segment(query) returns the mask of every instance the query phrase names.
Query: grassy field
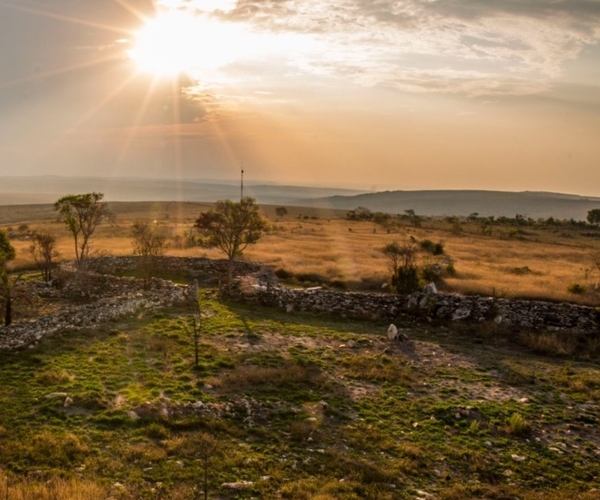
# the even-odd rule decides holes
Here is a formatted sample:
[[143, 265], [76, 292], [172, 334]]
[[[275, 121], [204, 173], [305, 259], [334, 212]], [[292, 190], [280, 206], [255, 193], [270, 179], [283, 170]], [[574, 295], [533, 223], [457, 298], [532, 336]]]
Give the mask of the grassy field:
[[[600, 275], [593, 258], [600, 250], [600, 232], [565, 226], [542, 228], [493, 227], [490, 234], [482, 234], [480, 224], [464, 222], [457, 224], [438, 219], [424, 219], [420, 228], [404, 221], [389, 231], [372, 222], [347, 221], [345, 212], [314, 209], [289, 208], [289, 214], [281, 218], [275, 216], [275, 207], [265, 205], [263, 212], [270, 222], [270, 230], [257, 244], [247, 249], [244, 259], [272, 265], [281, 275], [291, 277], [290, 284], [325, 285], [349, 289], [380, 289], [388, 277], [388, 263], [379, 249], [391, 241], [413, 241], [417, 243], [425, 239], [444, 244], [445, 258], [452, 261], [457, 274], [445, 277], [438, 285], [445, 291], [512, 297], [526, 297], [597, 305], [600, 301], [600, 294], [594, 287], [600, 280]], [[130, 228], [135, 219], [156, 220], [170, 236], [169, 255], [223, 257], [217, 250], [186, 246], [185, 236], [200, 212], [210, 205], [193, 203], [113, 203], [111, 207], [115, 215], [114, 221], [99, 228], [93, 245], [97, 254], [125, 255], [132, 252]], [[72, 239], [50, 206], [22, 206], [0, 207], [0, 226], [19, 234], [18, 228], [26, 225], [28, 230], [40, 230], [56, 234], [62, 259], [73, 259]], [[19, 254], [13, 264], [15, 269], [32, 267], [27, 231], [21, 231], [22, 237], [12, 240]], [[569, 286], [576, 283], [585, 287], [585, 293], [575, 294], [568, 291]], [[422, 263], [432, 258], [424, 253], [419, 257]]]
[[202, 498], [206, 470], [209, 499], [278, 498], [298, 500], [363, 499], [461, 499], [600, 499], [600, 440], [598, 421], [600, 398], [600, 366], [595, 359], [548, 357], [529, 353], [514, 339], [489, 327], [465, 330], [429, 329], [405, 323], [411, 342], [390, 346], [384, 335], [387, 325], [339, 320], [305, 314], [290, 314], [217, 301], [209, 290], [200, 295], [202, 312], [199, 366], [194, 366], [189, 314], [183, 309], [168, 310], [87, 331], [46, 339], [36, 349], [0, 354], [0, 498], [12, 500], [182, 499]]
[[[600, 367], [597, 338], [578, 339], [551, 333], [508, 332], [493, 324], [456, 326], [401, 324], [412, 341], [391, 346], [384, 335], [387, 325], [253, 307], [217, 300], [215, 290], [201, 290], [200, 361], [195, 366], [190, 311], [176, 308], [141, 315], [89, 330], [43, 339], [35, 349], [0, 353], [0, 498], [7, 500], [188, 500], [204, 498], [205, 483], [209, 499], [336, 499], [543, 500], [600, 499]], [[446, 254], [458, 272], [441, 283], [446, 289], [597, 303], [591, 254], [598, 250], [598, 240], [575, 228], [520, 230], [503, 226], [483, 236], [475, 224], [426, 219], [419, 228], [407, 223], [388, 231], [373, 223], [348, 221], [342, 212], [296, 209], [278, 220], [274, 207], [263, 207], [271, 226], [269, 232], [244, 258], [273, 265], [292, 284], [324, 283], [332, 287], [380, 289], [387, 276], [386, 262], [379, 249], [389, 241], [443, 241]], [[131, 254], [130, 226], [135, 219], [156, 220], [171, 236], [170, 254], [220, 256], [216, 251], [187, 246], [185, 237], [203, 204], [128, 203], [111, 205], [116, 219], [97, 230], [96, 253]], [[51, 207], [1, 207], [0, 224], [11, 232], [19, 256], [13, 264], [17, 270], [31, 267], [28, 234], [33, 229], [56, 234], [62, 259], [72, 259], [72, 241], [61, 223], [57, 222]], [[568, 294], [566, 287], [575, 281], [589, 286], [583, 295]], [[34, 315], [70, 304], [50, 302], [37, 304]]]

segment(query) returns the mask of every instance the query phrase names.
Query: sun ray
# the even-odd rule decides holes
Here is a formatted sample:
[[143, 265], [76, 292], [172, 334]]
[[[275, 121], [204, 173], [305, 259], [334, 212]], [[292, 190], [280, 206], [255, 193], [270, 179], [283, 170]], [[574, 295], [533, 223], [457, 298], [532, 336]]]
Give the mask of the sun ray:
[[130, 131], [123, 145], [115, 163], [115, 165], [122, 163], [128, 150], [139, 131], [140, 125], [148, 107], [151, 98], [154, 93], [159, 82], [159, 78], [155, 77], [152, 80], [141, 104], [138, 112], [133, 123], [130, 127]]
[[[182, 179], [182, 169], [183, 165], [182, 152], [181, 133], [182, 129], [181, 124], [181, 109], [180, 98], [181, 86], [178, 78], [173, 78], [171, 82], [172, 89], [173, 109], [174, 145], [173, 145], [175, 160], [174, 158], [177, 179]], [[178, 194], [178, 199], [183, 200], [183, 194], [180, 190]], [[177, 184], [179, 190], [180, 185]]]
[[63, 145], [67, 138], [76, 131], [76, 128], [80, 126], [92, 116], [100, 109], [113, 99], [127, 86], [136, 78], [140, 75], [138, 74], [132, 74], [114, 89], [109, 92], [102, 100], [89, 111], [62, 133], [62, 135], [43, 148], [37, 151], [36, 158], [45, 158], [50, 156], [57, 150]]
[[112, 55], [73, 65], [60, 68], [50, 71], [38, 73], [29, 77], [22, 78], [6, 82], [0, 85], [0, 91], [14, 86], [32, 82], [50, 77], [52, 77], [102, 64], [119, 60], [120, 60], [124, 57], [120, 54], [116, 55]]
[[79, 127], [97, 113], [102, 108], [111, 101], [132, 82], [140, 75], [135, 73], [127, 78], [116, 87], [111, 90], [108, 94], [90, 110], [78, 119], [70, 128], [65, 131], [66, 136], [67, 135], [74, 132]]
[[53, 13], [39, 9], [28, 7], [9, 4], [4, 3], [0, 3], [0, 6], [11, 9], [21, 11], [40, 16], [68, 23], [85, 26], [88, 26], [96, 28], [116, 32], [122, 34], [132, 35], [132, 31], [114, 26], [94, 22], [79, 18]]
[[[119, 5], [124, 9], [135, 16], [138, 20], [143, 21], [147, 20], [147, 16], [142, 12], [138, 9], [137, 9], [124, 0], [112, 0]], [[153, 7], [156, 4], [152, 3]]]

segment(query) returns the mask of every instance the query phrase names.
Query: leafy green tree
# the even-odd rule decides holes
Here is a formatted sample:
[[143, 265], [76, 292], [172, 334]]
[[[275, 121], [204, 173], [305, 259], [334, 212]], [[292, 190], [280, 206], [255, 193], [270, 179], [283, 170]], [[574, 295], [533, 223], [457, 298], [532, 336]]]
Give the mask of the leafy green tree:
[[587, 221], [591, 224], [600, 224], [600, 209], [593, 209], [587, 212]]
[[230, 280], [233, 273], [233, 265], [236, 258], [240, 256], [246, 247], [257, 242], [266, 228], [266, 224], [259, 212], [259, 208], [252, 197], [243, 197], [240, 202], [233, 202], [229, 200], [221, 200], [216, 202], [213, 208], [201, 213], [194, 226], [199, 230], [201, 238], [200, 243], [205, 246], [216, 247], [225, 253], [229, 261], [228, 274]]
[[11, 243], [7, 234], [4, 230], [0, 230], [0, 300], [2, 301], [4, 308], [4, 325], [9, 326], [12, 321], [12, 293], [13, 284], [9, 277], [9, 276], [6, 266], [9, 261], [14, 259], [16, 255], [15, 250]]
[[275, 211], [277, 216], [279, 217], [283, 217], [288, 214], [288, 211], [286, 207], [277, 207]]
[[91, 238], [98, 225], [110, 217], [110, 212], [106, 203], [102, 201], [104, 194], [102, 193], [93, 192], [84, 194], [63, 196], [55, 202], [54, 207], [56, 211], [60, 213], [63, 221], [73, 235], [75, 248], [76, 262], [78, 267], [82, 267], [89, 254], [90, 248]]
[[0, 229], [0, 269], [5, 270], [5, 264], [9, 261], [14, 259], [16, 255], [15, 250], [11, 243], [7, 234], [4, 230]]

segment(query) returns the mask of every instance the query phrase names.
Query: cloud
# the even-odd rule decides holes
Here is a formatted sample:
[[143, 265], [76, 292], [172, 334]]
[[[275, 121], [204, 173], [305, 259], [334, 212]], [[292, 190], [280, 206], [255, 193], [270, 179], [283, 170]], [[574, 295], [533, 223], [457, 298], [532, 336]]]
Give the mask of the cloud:
[[583, 47], [600, 42], [600, 2], [588, 0], [507, 0], [500, 2], [489, 0], [335, 0], [325, 3], [314, 0], [239, 0], [235, 8], [226, 13], [219, 12], [217, 16], [224, 21], [249, 23], [259, 30], [277, 35], [288, 32], [300, 34], [317, 41], [318, 52], [304, 52], [289, 58], [289, 64], [307, 73], [344, 77], [358, 85], [394, 85], [404, 90], [466, 93], [472, 95], [497, 94], [525, 94], [545, 91], [561, 76], [565, 62], [578, 58]]

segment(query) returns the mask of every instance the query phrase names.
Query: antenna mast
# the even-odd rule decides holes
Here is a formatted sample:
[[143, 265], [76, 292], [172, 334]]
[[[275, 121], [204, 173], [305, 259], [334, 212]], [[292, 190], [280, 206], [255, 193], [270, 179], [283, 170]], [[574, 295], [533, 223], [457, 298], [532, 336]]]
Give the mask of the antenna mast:
[[244, 192], [244, 173], [243, 164], [242, 162], [241, 175], [241, 196], [240, 200], [241, 202], [244, 196], [243, 190]]

